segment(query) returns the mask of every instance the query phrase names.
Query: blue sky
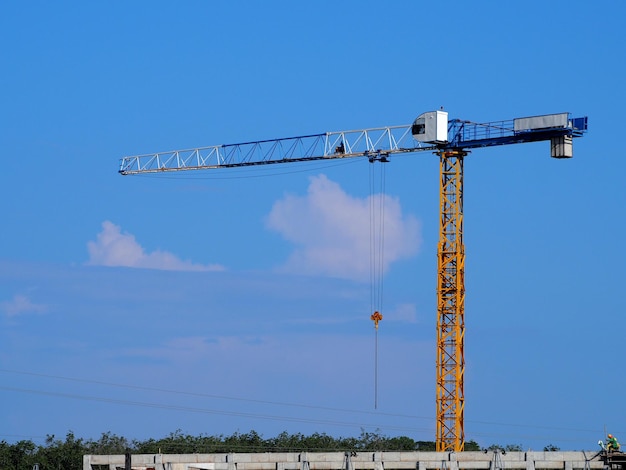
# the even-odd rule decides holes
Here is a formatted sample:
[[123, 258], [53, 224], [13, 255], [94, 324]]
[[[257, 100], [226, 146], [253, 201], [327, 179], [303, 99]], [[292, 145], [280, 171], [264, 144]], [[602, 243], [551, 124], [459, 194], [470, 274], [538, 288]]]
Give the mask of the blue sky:
[[368, 204], [371, 166], [367, 161], [274, 166], [270, 169], [209, 171], [154, 177], [122, 177], [116, 172], [122, 156], [186, 148], [409, 123], [419, 114], [445, 106], [451, 117], [482, 122], [566, 111], [589, 118], [589, 134], [575, 141], [573, 160], [552, 160], [547, 142], [474, 150], [465, 162], [466, 322], [466, 437], [482, 444], [516, 444], [535, 451], [551, 443], [564, 449], [594, 449], [605, 430], [626, 436], [626, 413], [622, 402], [624, 307], [624, 151], [615, 141], [621, 135], [626, 51], [623, 29], [626, 4], [606, 1], [502, 2], [347, 2], [11, 2], [1, 6], [0, 140], [4, 154], [0, 179], [3, 226], [0, 251], [0, 439], [44, 441], [47, 434], [98, 438], [104, 431], [143, 440], [177, 431], [198, 435], [256, 431], [269, 438], [283, 431], [356, 437], [363, 430], [435, 440], [436, 251], [438, 231], [438, 160], [430, 152], [398, 157], [385, 166], [386, 230], [383, 319], [378, 334], [378, 407], [374, 409], [374, 330], [372, 324]]

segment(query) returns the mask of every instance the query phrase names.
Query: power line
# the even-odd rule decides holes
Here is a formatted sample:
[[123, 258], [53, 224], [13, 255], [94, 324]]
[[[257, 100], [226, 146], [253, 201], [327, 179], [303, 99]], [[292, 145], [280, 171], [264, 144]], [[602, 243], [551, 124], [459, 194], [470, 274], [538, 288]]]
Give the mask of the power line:
[[[169, 389], [131, 384], [123, 384], [98, 380], [47, 374], [6, 369], [0, 369], [0, 373], [14, 374], [98, 385], [121, 388], [203, 398], [208, 398], [266, 405], [279, 406], [346, 413], [412, 419], [434, 421], [434, 417], [419, 416], [415, 415], [361, 410], [295, 403], [246, 398]], [[586, 432], [595, 433], [598, 429], [588, 429], [515, 423], [494, 421], [466, 420], [466, 423], [481, 425], [507, 427], [523, 429], [540, 429], [546, 431]], [[15, 389], [8, 387], [0, 387], [0, 390], [17, 391], [48, 395], [56, 393], [27, 389]], [[123, 402], [127, 404], [142, 403], [130, 401], [102, 398], [97, 401]], [[424, 430], [420, 428], [411, 428], [415, 430]], [[217, 414], [220, 410], [212, 410]], [[160, 404], [150, 404], [158, 407]], [[177, 405], [162, 405], [166, 407]], [[67, 395], [68, 399], [74, 395]], [[76, 398], [82, 397], [76, 394]], [[503, 433], [498, 432], [498, 436]], [[478, 435], [482, 433], [472, 433]]]
[[364, 414], [380, 416], [395, 417], [399, 417], [413, 419], [433, 420], [433, 417], [427, 417], [394, 413], [382, 413], [364, 410], [359, 410], [313, 405], [255, 399], [212, 394], [166, 389], [130, 384], [124, 384], [87, 379], [30, 372], [19, 371], [4, 369], [0, 369], [0, 373], [7, 373], [70, 381], [84, 383], [139, 390], [198, 397], [262, 404], [276, 406], [281, 406], [321, 410], [346, 413]]
[[378, 429], [387, 429], [399, 431], [420, 432], [431, 430], [427, 428], [417, 428], [392, 425], [371, 424], [360, 422], [349, 422], [329, 420], [305, 418], [290, 416], [266, 415], [262, 414], [201, 408], [159, 403], [155, 403], [120, 399], [55, 392], [11, 387], [0, 387], [0, 390], [41, 395], [87, 401], [99, 402], [113, 404], [134, 406], [186, 412], [250, 418], [286, 422], [294, 422], [349, 427], [364, 427]]

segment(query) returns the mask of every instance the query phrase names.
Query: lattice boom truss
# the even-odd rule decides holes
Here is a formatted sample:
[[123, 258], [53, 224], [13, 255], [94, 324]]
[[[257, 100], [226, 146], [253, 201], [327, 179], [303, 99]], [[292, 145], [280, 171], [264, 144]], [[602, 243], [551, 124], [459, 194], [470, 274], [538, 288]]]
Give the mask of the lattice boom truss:
[[122, 158], [119, 172], [126, 175], [130, 174], [173, 171], [222, 168], [302, 161], [321, 160], [327, 158], [340, 158], [370, 156], [376, 158], [392, 153], [413, 152], [421, 150], [433, 150], [437, 147], [419, 142], [413, 139], [410, 126], [395, 126], [318, 134], [303, 136], [215, 146], [127, 157]]

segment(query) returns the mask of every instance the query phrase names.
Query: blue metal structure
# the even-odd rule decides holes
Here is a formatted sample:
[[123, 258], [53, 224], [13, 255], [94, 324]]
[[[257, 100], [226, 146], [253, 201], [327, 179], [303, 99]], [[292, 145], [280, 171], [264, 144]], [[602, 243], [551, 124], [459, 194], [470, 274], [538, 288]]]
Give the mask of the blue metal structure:
[[583, 133], [587, 131], [588, 123], [588, 117], [576, 118], [571, 118], [568, 113], [568, 125], [546, 128], [515, 130], [515, 120], [498, 121], [481, 124], [457, 119], [449, 121], [449, 142], [441, 148], [445, 149], [467, 149], [542, 141], [564, 136], [572, 137], [582, 137]]

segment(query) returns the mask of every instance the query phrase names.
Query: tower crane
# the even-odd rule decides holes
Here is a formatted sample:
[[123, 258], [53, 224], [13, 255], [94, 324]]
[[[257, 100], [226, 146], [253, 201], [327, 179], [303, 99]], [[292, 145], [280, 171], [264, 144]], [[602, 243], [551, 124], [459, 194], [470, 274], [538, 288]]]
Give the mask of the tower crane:
[[465, 255], [463, 236], [463, 160], [472, 149], [550, 140], [551, 158], [573, 158], [573, 139], [584, 135], [588, 126], [588, 117], [573, 118], [569, 113], [562, 113], [516, 118], [502, 121], [479, 123], [457, 119], [448, 119], [448, 113], [442, 109], [421, 114], [412, 124], [406, 125], [324, 133], [285, 138], [255, 141], [125, 157], [121, 159], [119, 173], [123, 175], [218, 169], [319, 160], [364, 157], [371, 162], [387, 162], [392, 155], [431, 151], [440, 158], [440, 217], [439, 226], [437, 286], [436, 418], [436, 447], [438, 451], [462, 451], [464, 447], [464, 416], [465, 400], [464, 391], [465, 285], [464, 281]]

